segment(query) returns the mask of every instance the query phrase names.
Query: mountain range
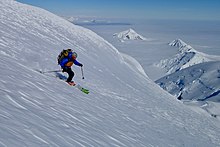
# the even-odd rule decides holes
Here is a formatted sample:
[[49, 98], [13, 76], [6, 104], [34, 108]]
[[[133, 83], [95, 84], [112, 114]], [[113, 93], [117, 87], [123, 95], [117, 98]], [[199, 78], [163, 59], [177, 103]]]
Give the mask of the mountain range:
[[168, 45], [176, 47], [179, 49], [179, 53], [172, 57], [168, 59], [163, 60], [157, 65], [167, 70], [167, 75], [161, 78], [156, 81], [162, 88], [181, 100], [209, 101], [220, 102], [220, 56], [208, 55], [197, 51], [190, 46], [181, 40], [179, 39], [173, 41]]

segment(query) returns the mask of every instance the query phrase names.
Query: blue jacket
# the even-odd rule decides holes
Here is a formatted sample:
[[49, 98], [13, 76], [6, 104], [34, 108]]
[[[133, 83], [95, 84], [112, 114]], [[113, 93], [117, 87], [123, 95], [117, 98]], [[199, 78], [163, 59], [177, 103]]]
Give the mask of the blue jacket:
[[69, 66], [67, 66], [65, 65], [69, 62], [73, 62], [75, 65], [79, 66], [83, 65], [80, 63], [75, 59], [76, 60], [72, 59], [72, 53], [70, 53], [69, 52], [68, 57], [63, 58], [60, 62], [60, 66], [63, 68], [67, 67], [71, 67], [73, 65]]

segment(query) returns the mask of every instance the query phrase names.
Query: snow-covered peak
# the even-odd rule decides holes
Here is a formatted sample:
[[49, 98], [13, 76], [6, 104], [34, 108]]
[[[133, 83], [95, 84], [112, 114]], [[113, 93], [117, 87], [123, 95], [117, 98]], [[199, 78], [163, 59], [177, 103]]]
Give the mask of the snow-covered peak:
[[130, 29], [123, 31], [122, 32], [113, 34], [113, 36], [114, 36], [120, 39], [125, 40], [146, 40], [146, 38], [142, 36], [137, 33], [132, 29], [130, 27]]
[[157, 65], [159, 67], [166, 69], [168, 75], [169, 74], [170, 74], [180, 70], [191, 66], [197, 64], [210, 61], [220, 61], [220, 57], [219, 56], [209, 55], [206, 54], [198, 51], [193, 48], [180, 39], [177, 39], [168, 44], [171, 46], [178, 47], [179, 51], [177, 54], [170, 58], [161, 60]]
[[182, 52], [197, 52], [197, 51], [193, 49], [190, 45], [186, 44], [185, 42], [180, 39], [176, 39], [169, 43], [170, 46], [173, 46], [179, 48], [179, 51]]
[[180, 48], [187, 46], [187, 44], [180, 39], [176, 39], [169, 43], [170, 46], [174, 46]]

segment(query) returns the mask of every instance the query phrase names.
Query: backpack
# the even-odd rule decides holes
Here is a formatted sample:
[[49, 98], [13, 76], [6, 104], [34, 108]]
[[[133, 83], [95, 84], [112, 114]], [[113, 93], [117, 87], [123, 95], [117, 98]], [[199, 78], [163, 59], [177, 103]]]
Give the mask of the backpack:
[[72, 49], [68, 49], [64, 50], [63, 48], [63, 51], [59, 54], [57, 58], [58, 63], [59, 65], [63, 58], [64, 58], [68, 56], [69, 52], [72, 52]]

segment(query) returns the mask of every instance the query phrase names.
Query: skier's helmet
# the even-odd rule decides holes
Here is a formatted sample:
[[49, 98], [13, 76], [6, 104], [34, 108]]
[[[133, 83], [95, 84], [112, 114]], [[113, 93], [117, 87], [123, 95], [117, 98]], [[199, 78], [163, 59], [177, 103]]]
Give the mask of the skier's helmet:
[[76, 52], [72, 52], [72, 58], [75, 59], [77, 58], [77, 53]]

